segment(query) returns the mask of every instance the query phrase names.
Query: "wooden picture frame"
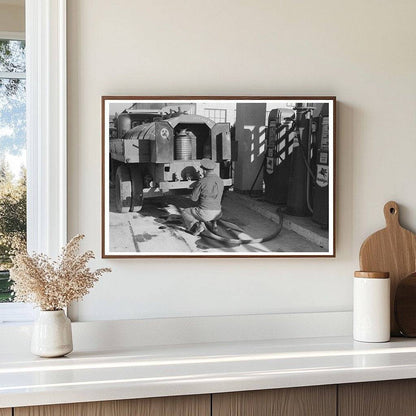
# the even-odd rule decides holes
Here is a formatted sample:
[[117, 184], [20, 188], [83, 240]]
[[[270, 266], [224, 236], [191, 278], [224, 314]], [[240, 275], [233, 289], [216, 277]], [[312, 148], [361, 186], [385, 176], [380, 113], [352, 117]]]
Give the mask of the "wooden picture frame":
[[[336, 97], [330, 96], [102, 96], [102, 258], [183, 257], [335, 257]], [[223, 185], [225, 190], [221, 199], [218, 191]]]

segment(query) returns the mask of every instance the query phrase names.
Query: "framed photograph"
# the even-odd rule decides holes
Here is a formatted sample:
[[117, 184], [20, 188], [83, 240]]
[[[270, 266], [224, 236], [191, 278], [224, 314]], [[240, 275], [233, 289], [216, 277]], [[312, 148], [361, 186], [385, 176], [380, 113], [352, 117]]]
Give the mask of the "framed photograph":
[[176, 97], [104, 96], [102, 100], [102, 256], [106, 258], [141, 257], [335, 257], [335, 97]]

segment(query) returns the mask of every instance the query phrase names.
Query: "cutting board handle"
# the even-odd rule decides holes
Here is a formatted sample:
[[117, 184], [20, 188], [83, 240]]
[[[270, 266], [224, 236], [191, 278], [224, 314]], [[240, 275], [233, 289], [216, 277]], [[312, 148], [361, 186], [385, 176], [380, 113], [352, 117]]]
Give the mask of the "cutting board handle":
[[387, 227], [398, 227], [400, 226], [399, 219], [399, 208], [398, 204], [394, 201], [390, 201], [385, 204], [384, 209], [384, 214], [386, 222]]

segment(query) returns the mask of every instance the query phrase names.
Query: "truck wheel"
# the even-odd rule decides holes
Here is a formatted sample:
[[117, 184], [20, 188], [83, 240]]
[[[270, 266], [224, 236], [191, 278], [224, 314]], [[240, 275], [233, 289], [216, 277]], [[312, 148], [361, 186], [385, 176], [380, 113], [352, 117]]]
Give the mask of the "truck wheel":
[[129, 212], [131, 207], [132, 188], [132, 184], [130, 175], [129, 170], [126, 165], [119, 165], [116, 171], [115, 178], [115, 193], [116, 197], [115, 200], [117, 211], [122, 213]]
[[132, 165], [130, 168], [130, 174], [132, 186], [132, 196], [131, 211], [138, 212], [142, 209], [143, 205], [143, 176], [140, 170], [139, 166]]

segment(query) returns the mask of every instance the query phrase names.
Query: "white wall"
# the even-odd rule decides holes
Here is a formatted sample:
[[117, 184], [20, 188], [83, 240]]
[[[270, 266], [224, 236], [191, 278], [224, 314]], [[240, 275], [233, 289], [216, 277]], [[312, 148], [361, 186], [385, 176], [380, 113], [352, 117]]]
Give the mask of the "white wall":
[[370, 233], [384, 226], [382, 207], [391, 198], [401, 204], [403, 224], [416, 231], [416, 197], [414, 164], [416, 148], [416, 49], [415, 0], [351, 0], [344, 2], [329, 0], [288, 1], [280, 0], [210, 0], [143, 1], [139, 0], [68, 0], [69, 198], [69, 234], [86, 233], [85, 246], [92, 249], [100, 256], [100, 145], [100, 96], [108, 95], [337, 95], [337, 257], [333, 259], [169, 259], [97, 260], [93, 265], [112, 266], [113, 273], [102, 278], [89, 296], [72, 312], [75, 319], [84, 320], [310, 311], [342, 311], [351, 309], [353, 272], [358, 266], [358, 253], [361, 242]]

